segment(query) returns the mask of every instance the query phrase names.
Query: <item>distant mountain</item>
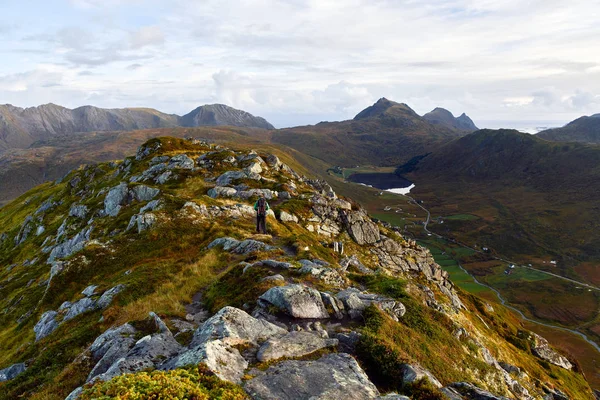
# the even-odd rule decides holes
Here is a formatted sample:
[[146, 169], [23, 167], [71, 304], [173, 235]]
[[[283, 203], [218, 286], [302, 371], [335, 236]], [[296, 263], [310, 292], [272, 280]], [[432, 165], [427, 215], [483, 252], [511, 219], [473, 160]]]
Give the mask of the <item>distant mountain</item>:
[[596, 221], [600, 220], [600, 210], [597, 206], [597, 195], [600, 191], [600, 147], [576, 143], [553, 143], [532, 135], [514, 130], [480, 130], [441, 146], [422, 159], [399, 168], [398, 173], [417, 184], [411, 194], [429, 204], [431, 213], [438, 215], [456, 213], [457, 203], [461, 213], [489, 216], [472, 225], [462, 233], [473, 243], [485, 242], [502, 253], [512, 256], [522, 254], [556, 254], [559, 248], [571, 257], [582, 260], [588, 257], [600, 257], [600, 231]]
[[107, 131], [128, 131], [142, 129], [164, 128], [182, 126], [190, 127], [224, 125], [243, 127], [254, 127], [273, 130], [273, 126], [262, 118], [253, 116], [246, 112], [223, 105], [210, 105], [200, 107], [183, 117], [172, 114], [166, 114], [153, 109], [143, 108], [105, 109], [89, 106], [80, 107], [73, 110], [53, 104], [38, 106], [24, 109], [10, 105], [0, 105], [0, 151], [12, 148], [26, 148], [36, 141], [43, 141], [53, 137], [84, 132]]
[[548, 129], [537, 134], [537, 136], [547, 140], [554, 141], [579, 142], [593, 144], [600, 144], [600, 113], [589, 116], [583, 116], [573, 121], [561, 128]]
[[451, 129], [455, 129], [460, 131], [464, 131], [471, 132], [478, 130], [477, 126], [474, 123], [465, 113], [461, 114], [459, 117], [455, 118], [453, 114], [449, 111], [443, 108], [438, 107], [423, 116], [424, 119], [435, 125], [441, 125]]
[[465, 134], [465, 132], [438, 124], [433, 124], [421, 117], [406, 104], [394, 102], [382, 97], [375, 103], [357, 114], [353, 120], [337, 122], [325, 122], [312, 126], [290, 128], [275, 131], [272, 138], [274, 142], [284, 144], [334, 165], [346, 166], [363, 165], [396, 166], [405, 162], [416, 156], [426, 154], [439, 146]]
[[205, 105], [197, 108], [185, 116], [181, 117], [180, 122], [181, 126], [191, 127], [204, 126], [211, 126], [222, 125], [244, 127], [254, 127], [266, 129], [274, 129], [276, 128], [263, 118], [254, 116], [250, 113], [221, 104], [215, 104], [211, 105]]

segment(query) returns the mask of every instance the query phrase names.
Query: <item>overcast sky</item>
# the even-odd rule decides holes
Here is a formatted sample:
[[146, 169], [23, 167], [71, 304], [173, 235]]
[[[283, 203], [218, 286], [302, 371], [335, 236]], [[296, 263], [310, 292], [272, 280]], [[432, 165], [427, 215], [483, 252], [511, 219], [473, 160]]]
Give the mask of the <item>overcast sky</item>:
[[465, 111], [481, 127], [504, 124], [508, 127], [538, 123], [559, 124], [587, 114], [600, 113], [600, 0], [291, 0], [287, 1], [259, 0], [0, 0], [0, 102], [26, 107], [50, 102], [70, 107], [88, 104], [103, 107], [153, 107], [165, 112], [183, 114], [204, 103], [223, 103], [264, 117], [278, 127], [348, 119], [381, 97], [407, 103], [421, 115], [439, 105], [458, 115]]

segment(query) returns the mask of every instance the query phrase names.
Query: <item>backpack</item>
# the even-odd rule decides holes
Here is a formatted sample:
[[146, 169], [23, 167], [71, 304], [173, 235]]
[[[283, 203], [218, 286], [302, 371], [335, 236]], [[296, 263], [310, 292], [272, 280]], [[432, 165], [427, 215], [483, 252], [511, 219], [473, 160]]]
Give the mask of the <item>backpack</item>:
[[259, 198], [258, 201], [257, 207], [257, 211], [258, 215], [263, 216], [267, 215], [266, 214], [266, 199], [262, 198]]

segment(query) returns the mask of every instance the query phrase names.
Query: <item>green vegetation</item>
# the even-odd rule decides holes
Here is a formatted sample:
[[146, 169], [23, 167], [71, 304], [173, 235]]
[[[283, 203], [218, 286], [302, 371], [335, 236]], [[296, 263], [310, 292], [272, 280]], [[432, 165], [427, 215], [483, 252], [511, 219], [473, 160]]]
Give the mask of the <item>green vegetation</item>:
[[81, 400], [107, 400], [112, 399], [123, 400], [127, 399], [136, 400], [150, 399], [171, 400], [243, 400], [248, 398], [243, 389], [236, 385], [221, 380], [201, 364], [199, 366], [165, 372], [161, 371], [143, 372], [118, 376], [107, 382], [99, 382], [90, 388], [85, 389], [80, 397]]

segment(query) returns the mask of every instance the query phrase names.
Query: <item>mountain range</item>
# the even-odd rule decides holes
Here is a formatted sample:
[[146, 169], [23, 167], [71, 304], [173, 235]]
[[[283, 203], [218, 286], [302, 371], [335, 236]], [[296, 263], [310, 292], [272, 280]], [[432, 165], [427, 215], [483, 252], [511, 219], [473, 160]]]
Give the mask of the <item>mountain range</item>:
[[188, 127], [227, 125], [241, 127], [253, 127], [267, 129], [275, 128], [263, 118], [254, 116], [249, 113], [220, 104], [206, 105], [200, 107], [181, 117], [176, 115], [163, 113], [154, 109], [146, 108], [105, 109], [89, 106], [80, 107], [72, 110], [55, 104], [47, 104], [37, 107], [21, 108], [10, 105], [0, 105], [0, 151], [12, 148], [26, 148], [36, 141], [43, 141], [59, 135], [72, 135], [78, 133], [104, 131], [127, 131], [145, 129], [175, 127], [179, 126]]
[[600, 113], [589, 116], [584, 116], [577, 119], [560, 128], [555, 128], [542, 131], [537, 134], [537, 136], [547, 140], [555, 141], [574, 142], [578, 142], [592, 144], [600, 144]]

